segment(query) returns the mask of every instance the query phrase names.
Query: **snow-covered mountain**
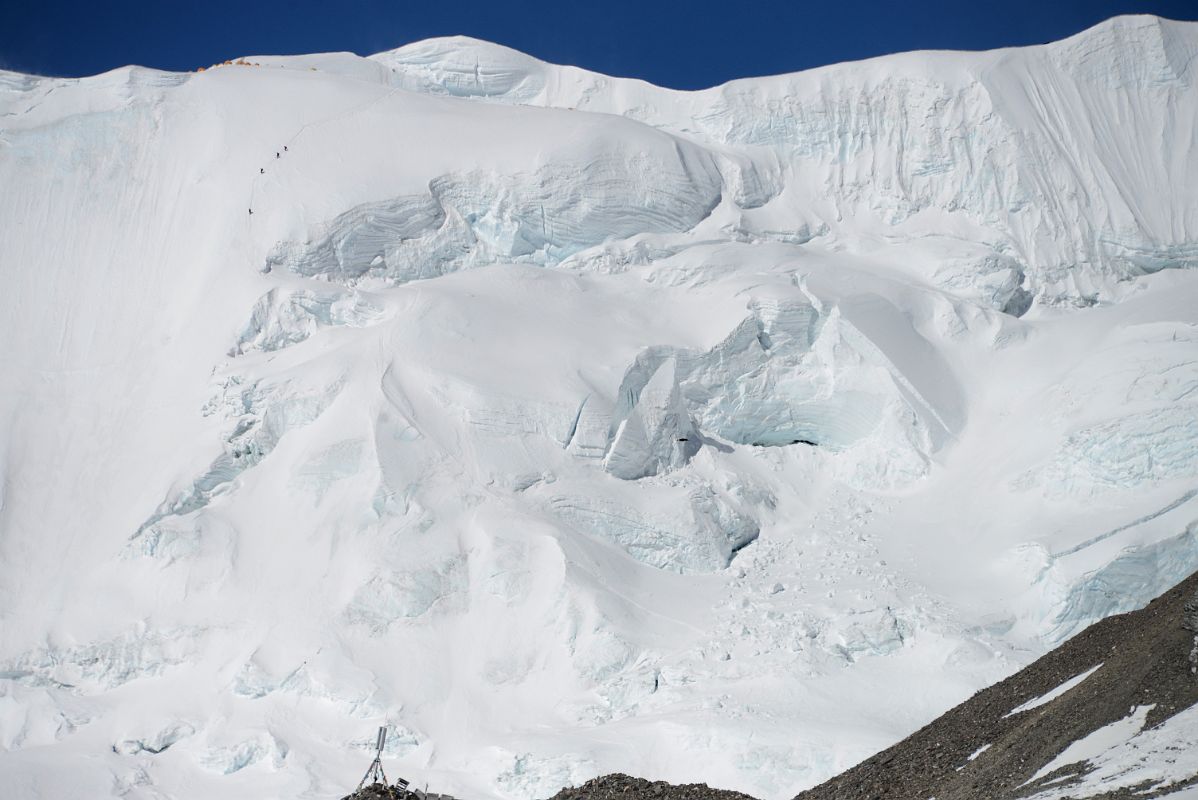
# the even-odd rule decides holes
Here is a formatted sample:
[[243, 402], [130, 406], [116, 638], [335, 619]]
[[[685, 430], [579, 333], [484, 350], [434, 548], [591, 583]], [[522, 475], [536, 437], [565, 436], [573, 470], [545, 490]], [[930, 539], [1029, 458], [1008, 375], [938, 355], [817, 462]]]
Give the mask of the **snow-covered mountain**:
[[552, 65], [474, 39], [436, 39], [374, 56], [253, 57], [188, 75], [129, 68], [78, 81], [0, 74], [0, 776], [17, 798], [335, 797], [352, 787], [369, 761], [377, 724], [392, 728], [388, 770], [472, 798], [534, 798], [613, 770], [786, 798], [884, 748], [1099, 618], [1142, 605], [1198, 566], [1198, 271], [1198, 24], [1123, 16], [1055, 45], [981, 53], [914, 53], [683, 93]]

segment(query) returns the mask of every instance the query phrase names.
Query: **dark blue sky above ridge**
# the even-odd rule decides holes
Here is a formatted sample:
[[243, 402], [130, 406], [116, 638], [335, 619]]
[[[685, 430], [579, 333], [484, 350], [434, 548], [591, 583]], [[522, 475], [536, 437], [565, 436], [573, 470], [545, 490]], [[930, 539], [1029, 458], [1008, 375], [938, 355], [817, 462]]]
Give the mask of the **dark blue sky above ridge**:
[[826, 64], [915, 49], [984, 49], [1042, 43], [1063, 38], [1117, 14], [1150, 13], [1175, 19], [1198, 20], [1198, 0], [1008, 0], [992, 3], [938, 0], [904, 3], [855, 0], [772, 2], [614, 0], [598, 3], [573, 0], [437, 1], [384, 0], [151, 2], [59, 0], [0, 0], [0, 68], [58, 76], [86, 76], [131, 63], [171, 70], [186, 70], [242, 55], [299, 53], [346, 50], [366, 55], [429, 37], [460, 33], [504, 44], [550, 62], [572, 64], [607, 74], [634, 77], [674, 88], [702, 88], [736, 78], [795, 71]]

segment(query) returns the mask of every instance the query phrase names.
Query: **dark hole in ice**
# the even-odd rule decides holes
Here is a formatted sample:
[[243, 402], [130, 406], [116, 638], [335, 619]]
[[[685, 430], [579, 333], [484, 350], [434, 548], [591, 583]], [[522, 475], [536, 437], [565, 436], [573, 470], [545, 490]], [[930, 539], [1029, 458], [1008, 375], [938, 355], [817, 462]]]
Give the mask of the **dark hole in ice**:
[[817, 442], [812, 441], [807, 439], [794, 439], [791, 444], [802, 444], [810, 446], [818, 446]]
[[1002, 309], [1002, 312], [1017, 317], [1022, 317], [1032, 306], [1034, 299], [1034, 295], [1029, 291], [1023, 288], [1018, 288]]

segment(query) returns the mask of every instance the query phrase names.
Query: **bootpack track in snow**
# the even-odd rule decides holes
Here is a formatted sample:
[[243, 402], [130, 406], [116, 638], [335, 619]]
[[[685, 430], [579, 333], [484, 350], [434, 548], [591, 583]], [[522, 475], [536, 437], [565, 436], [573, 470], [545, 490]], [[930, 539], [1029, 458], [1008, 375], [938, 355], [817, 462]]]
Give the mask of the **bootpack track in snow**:
[[[342, 120], [359, 112], [364, 111], [401, 91], [400, 87], [395, 87], [378, 97], [345, 110], [330, 115], [322, 119], [306, 123], [299, 127], [284, 143], [281, 150], [275, 153], [275, 159], [270, 159], [266, 162], [276, 167], [280, 166], [285, 156], [291, 155], [291, 149], [305, 132], [312, 128], [337, 120]], [[274, 173], [265, 166], [261, 166], [258, 173], [252, 177], [248, 203], [248, 211], [247, 234], [252, 233], [254, 207], [259, 181]]]

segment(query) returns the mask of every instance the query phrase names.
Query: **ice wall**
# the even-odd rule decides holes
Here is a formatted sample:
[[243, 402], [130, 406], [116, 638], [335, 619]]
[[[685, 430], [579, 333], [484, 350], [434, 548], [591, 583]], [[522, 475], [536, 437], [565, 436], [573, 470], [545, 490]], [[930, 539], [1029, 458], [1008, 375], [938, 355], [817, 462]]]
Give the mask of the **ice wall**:
[[461, 37], [419, 43], [372, 57], [393, 72], [389, 80], [412, 90], [509, 103], [534, 104], [620, 114], [717, 144], [776, 152], [798, 193], [834, 229], [854, 218], [890, 227], [898, 238], [945, 234], [947, 218], [980, 227], [994, 258], [1006, 258], [1016, 271], [1017, 286], [1050, 302], [1085, 303], [1110, 293], [1112, 283], [1165, 268], [1189, 268], [1198, 263], [1198, 218], [1192, 196], [1198, 173], [1191, 141], [1198, 37], [1192, 24], [1145, 17], [1119, 17], [1062, 42], [1040, 47], [978, 54], [936, 53], [891, 57], [766, 79], [742, 80], [699, 92], [683, 93], [546, 64], [498, 46]]

